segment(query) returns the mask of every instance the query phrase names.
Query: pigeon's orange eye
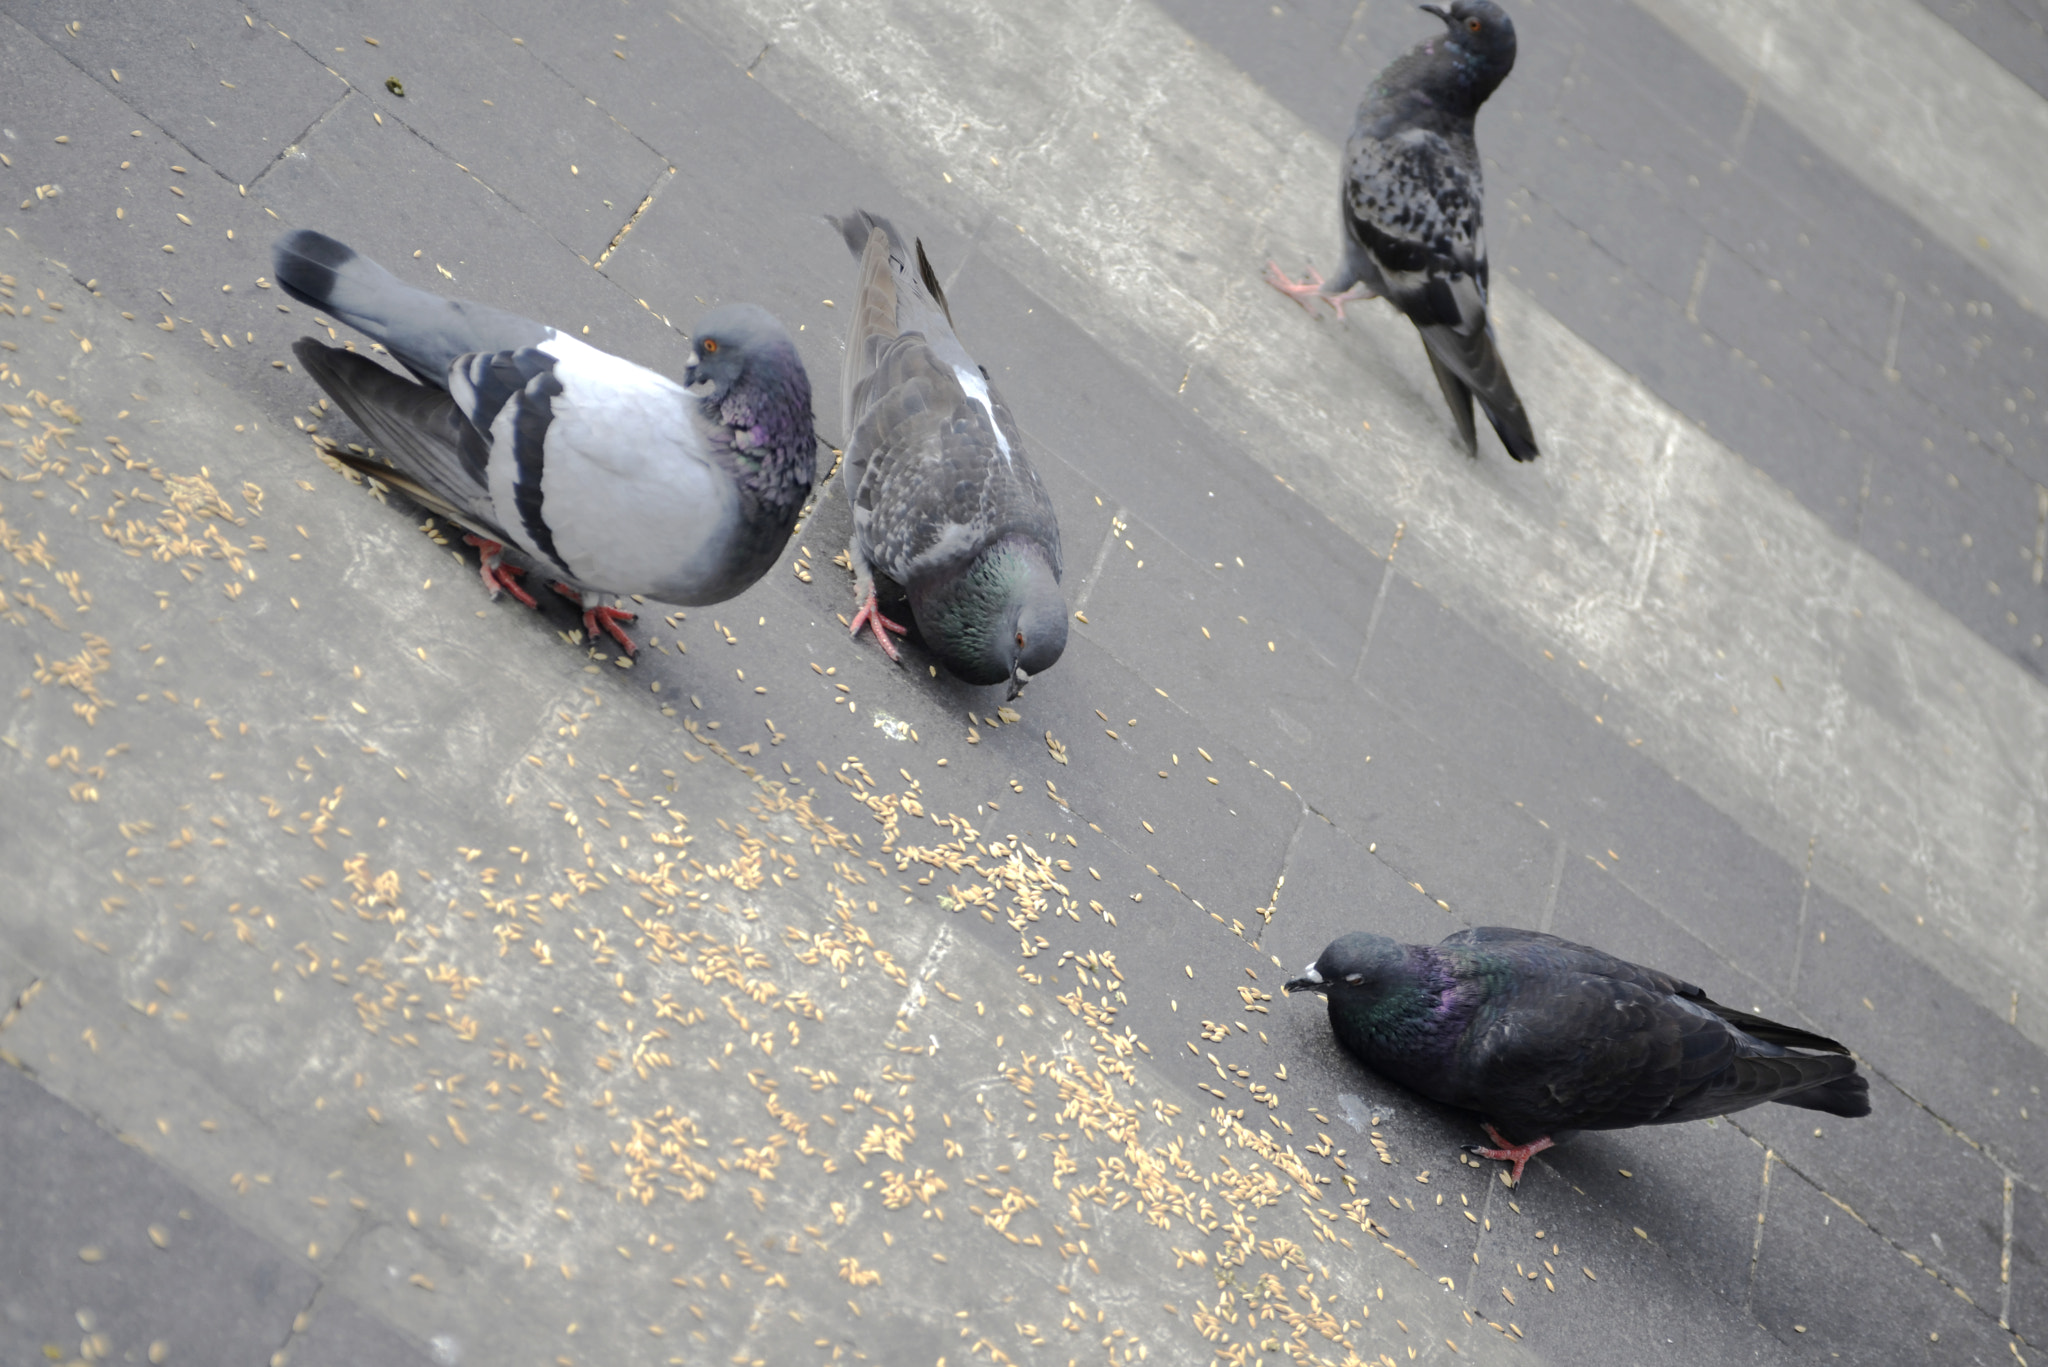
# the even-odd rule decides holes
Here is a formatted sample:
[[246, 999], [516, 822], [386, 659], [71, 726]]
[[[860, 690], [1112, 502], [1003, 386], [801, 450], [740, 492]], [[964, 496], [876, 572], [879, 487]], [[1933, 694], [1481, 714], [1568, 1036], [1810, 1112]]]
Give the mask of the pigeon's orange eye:
[[701, 344], [702, 350], [707, 354], [715, 354], [718, 349], [718, 343], [713, 339], [705, 339]]
[[1477, 18], [1470, 18], [1467, 22], [1467, 26], [1470, 31], [1477, 34], [1482, 29], [1482, 22]]
[[1025, 637], [1023, 633], [1019, 632], [1015, 636], [1016, 645], [1020, 648], [1025, 647]]

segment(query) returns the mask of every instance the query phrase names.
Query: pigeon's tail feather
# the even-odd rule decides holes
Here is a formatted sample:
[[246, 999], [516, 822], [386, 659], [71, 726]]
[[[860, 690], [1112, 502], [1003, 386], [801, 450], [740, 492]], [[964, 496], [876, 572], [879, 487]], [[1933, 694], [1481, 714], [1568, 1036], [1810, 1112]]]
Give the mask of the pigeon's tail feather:
[[1458, 376], [1452, 373], [1439, 358], [1434, 348], [1426, 345], [1426, 353], [1469, 458], [1477, 455], [1477, 443], [1471, 390]]
[[840, 231], [851, 253], [858, 259], [864, 257], [871, 232], [878, 228], [884, 233], [892, 249], [901, 254], [903, 250], [902, 238], [891, 221], [864, 209], [857, 208], [848, 214], [840, 217], [827, 216], [827, 220]]
[[[921, 240], [909, 246], [891, 220], [859, 208], [845, 216], [827, 219], [839, 229], [853, 254], [863, 261], [862, 284], [869, 280], [868, 244], [875, 229], [884, 234], [888, 246], [883, 258], [895, 276], [892, 323], [888, 336], [917, 331], [935, 346], [957, 352], [958, 346], [940, 282], [924, 255]], [[950, 359], [971, 364], [963, 351]]]
[[1846, 1055], [1849, 1049], [1837, 1041], [1793, 1026], [1789, 1026], [1713, 1002], [1704, 1000], [1698, 1003], [1725, 1021], [1758, 1040], [1783, 1047]]
[[1485, 411], [1490, 422], [1511, 457], [1519, 462], [1533, 460], [1540, 455], [1533, 430], [1487, 325], [1464, 333], [1446, 326], [1430, 325], [1418, 328], [1470, 452], [1477, 449], [1470, 416], [1454, 398], [1444, 372], [1456, 378]]
[[392, 485], [421, 505], [491, 539], [505, 542], [505, 534], [497, 528], [483, 475], [485, 451], [448, 393], [410, 381], [365, 357], [303, 337], [293, 351], [309, 375], [365, 433], [383, 460], [370, 460], [340, 451], [334, 453], [343, 463]]
[[848, 218], [866, 220], [868, 226], [860, 256], [860, 273], [854, 304], [854, 314], [845, 350], [842, 392], [847, 409], [845, 421], [849, 436], [854, 422], [853, 411], [858, 386], [870, 375], [877, 361], [881, 344], [898, 336], [898, 276], [891, 252], [898, 245], [888, 225], [860, 212]]
[[445, 388], [448, 369], [461, 354], [518, 349], [547, 340], [553, 330], [515, 314], [462, 300], [451, 300], [405, 284], [385, 268], [332, 237], [310, 230], [297, 230], [282, 237], [273, 245], [273, 272], [279, 286], [294, 300], [327, 312], [381, 344], [422, 381]]
[[1871, 1112], [1867, 1079], [1859, 1073], [1852, 1072], [1817, 1086], [1775, 1098], [1781, 1104], [1819, 1111], [1847, 1118], [1867, 1117]]

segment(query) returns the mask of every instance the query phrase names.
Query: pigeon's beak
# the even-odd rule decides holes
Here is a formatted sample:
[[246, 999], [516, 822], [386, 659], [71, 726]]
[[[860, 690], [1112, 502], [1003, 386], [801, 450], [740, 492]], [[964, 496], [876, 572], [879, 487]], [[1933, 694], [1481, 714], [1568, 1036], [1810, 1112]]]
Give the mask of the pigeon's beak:
[[1445, 8], [1437, 5], [1424, 4], [1417, 7], [1422, 11], [1427, 12], [1437, 17], [1448, 26], [1452, 23], [1451, 16]]
[[1015, 668], [1008, 687], [1006, 701], [1014, 701], [1021, 693], [1028, 682], [1030, 677], [1027, 671], [1020, 665]]
[[1283, 986], [1283, 994], [1291, 994], [1297, 991], [1321, 992], [1328, 984], [1312, 963], [1304, 972], [1303, 976], [1286, 982]]
[[714, 386], [714, 381], [708, 376], [700, 377], [698, 372], [702, 359], [698, 350], [693, 347], [689, 355], [684, 377], [684, 386], [687, 391], [700, 398], [709, 394]]

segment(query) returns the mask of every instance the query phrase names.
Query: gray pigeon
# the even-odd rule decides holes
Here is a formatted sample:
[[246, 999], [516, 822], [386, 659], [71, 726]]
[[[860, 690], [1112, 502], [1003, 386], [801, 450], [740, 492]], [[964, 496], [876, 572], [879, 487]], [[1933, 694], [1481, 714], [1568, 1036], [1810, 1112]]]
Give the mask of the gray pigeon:
[[702, 316], [682, 384], [553, 329], [504, 311], [415, 289], [334, 238], [302, 229], [273, 245], [274, 277], [285, 292], [370, 336], [421, 382], [417, 384], [361, 355], [305, 337], [293, 349], [311, 376], [369, 436], [383, 461], [336, 452], [338, 458], [467, 529], [482, 555], [481, 577], [494, 598], [500, 588], [535, 606], [516, 578], [533, 567], [582, 606], [588, 639], [608, 632], [630, 655], [635, 646], [620, 626], [635, 615], [601, 603], [604, 595], [637, 594], [684, 606], [724, 601], [753, 584], [781, 553], [814, 480], [816, 451], [808, 376], [785, 328], [757, 305], [723, 305]]
[[1061, 591], [1061, 545], [1055, 513], [1003, 399], [957, 339], [939, 282], [918, 241], [914, 261], [894, 226], [864, 210], [833, 221], [860, 262], [860, 283], [846, 350], [844, 487], [853, 512], [852, 559], [859, 608], [851, 630], [868, 626], [891, 660], [899, 657], [887, 633], [908, 630], [882, 614], [879, 594], [905, 598], [923, 639], [949, 671], [969, 684], [1007, 683], [1009, 699], [1061, 657], [1069, 630]]
[[1502, 927], [1481, 927], [1453, 934], [1434, 947], [1403, 944], [1363, 931], [1337, 938], [1286, 990], [1324, 993], [1332, 1028], [1341, 1047], [1375, 1071], [1438, 1102], [1480, 1113], [1496, 1148], [1467, 1148], [1483, 1158], [1512, 1162], [1517, 1184], [1528, 1159], [1577, 1131], [1680, 1122], [1717, 1116], [1772, 1101], [1847, 1117], [1869, 1115], [1868, 1084], [1843, 1044], [1722, 1005], [1689, 982], [1547, 934]]
[[1460, 0], [1449, 8], [1421, 5], [1446, 25], [1447, 34], [1420, 44], [1381, 71], [1361, 105], [1347, 146], [1342, 201], [1346, 241], [1346, 270], [1327, 286], [1313, 268], [1297, 283], [1268, 261], [1267, 280], [1313, 313], [1316, 300], [1329, 301], [1341, 319], [1345, 302], [1384, 295], [1416, 325], [1469, 456], [1477, 453], [1472, 401], [1476, 397], [1508, 452], [1517, 461], [1535, 460], [1539, 452], [1530, 423], [1500, 357], [1487, 314], [1488, 266], [1482, 220], [1482, 169], [1474, 134], [1476, 112], [1513, 68], [1517, 41], [1511, 20], [1492, 0]]

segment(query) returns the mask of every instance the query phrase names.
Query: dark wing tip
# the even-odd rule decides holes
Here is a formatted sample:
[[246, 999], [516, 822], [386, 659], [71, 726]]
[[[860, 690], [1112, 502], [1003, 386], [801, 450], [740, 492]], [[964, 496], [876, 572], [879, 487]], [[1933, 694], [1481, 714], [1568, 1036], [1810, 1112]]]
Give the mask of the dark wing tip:
[[949, 306], [935, 271], [931, 265], [923, 247], [921, 239], [917, 239], [916, 248], [917, 262], [922, 282], [933, 299], [945, 315], [949, 326], [952, 322]]

